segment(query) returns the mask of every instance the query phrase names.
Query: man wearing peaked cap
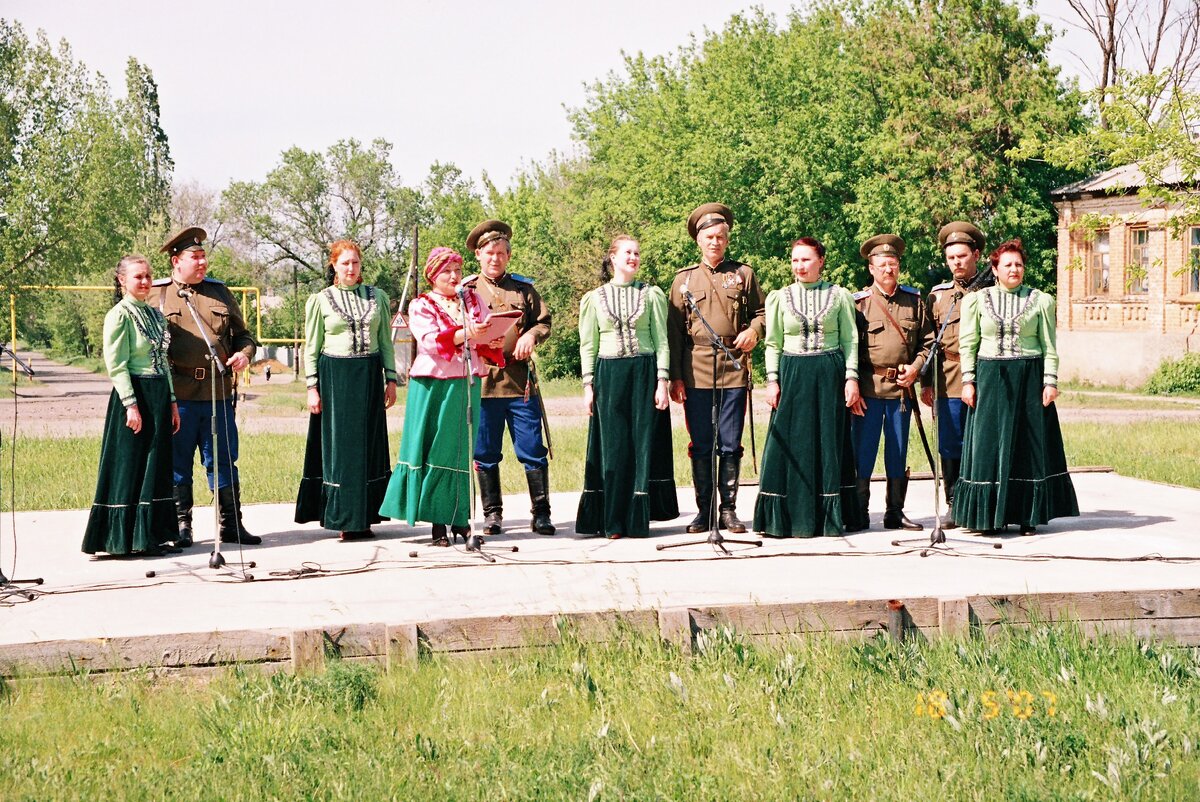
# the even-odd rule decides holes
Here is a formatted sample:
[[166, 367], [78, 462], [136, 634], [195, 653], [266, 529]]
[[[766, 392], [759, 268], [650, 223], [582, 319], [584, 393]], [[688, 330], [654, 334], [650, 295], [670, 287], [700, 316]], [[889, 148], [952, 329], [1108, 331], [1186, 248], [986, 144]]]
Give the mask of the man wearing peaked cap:
[[938, 232], [938, 241], [952, 275], [951, 281], [936, 285], [930, 291], [927, 303], [927, 312], [934, 335], [941, 331], [941, 343], [938, 352], [936, 377], [930, 371], [922, 375], [922, 401], [932, 407], [936, 385], [938, 432], [938, 446], [945, 496], [949, 509], [942, 528], [956, 528], [953, 516], [953, 490], [959, 475], [962, 445], [966, 421], [966, 408], [961, 399], [962, 387], [959, 357], [959, 324], [962, 299], [981, 286], [978, 264], [986, 244], [985, 235], [972, 222], [954, 221], [943, 226]]
[[482, 379], [480, 424], [474, 448], [475, 469], [485, 518], [484, 535], [494, 535], [502, 532], [502, 499], [499, 470], [505, 425], [509, 428], [516, 457], [523, 464], [531, 499], [531, 530], [540, 535], [553, 535], [556, 531], [551, 518], [548, 481], [548, 452], [542, 434], [543, 412], [535, 374], [530, 364], [536, 346], [548, 339], [551, 328], [551, 313], [529, 278], [506, 271], [511, 255], [512, 227], [500, 220], [485, 220], [472, 230], [466, 240], [466, 247], [475, 253], [480, 265], [480, 274], [463, 279], [463, 285], [473, 287], [493, 312], [519, 311], [522, 319], [505, 334], [503, 345], [504, 365], [488, 365], [488, 373]]
[[[246, 532], [241, 519], [240, 480], [236, 464], [238, 456], [238, 436], [233, 399], [236, 373], [246, 369], [256, 350], [256, 343], [248, 331], [236, 300], [222, 282], [207, 277], [206, 232], [201, 227], [188, 227], [169, 237], [160, 250], [170, 256], [172, 277], [157, 280], [149, 302], [158, 307], [167, 320], [170, 336], [168, 353], [180, 414], [180, 429], [172, 438], [174, 483], [179, 529], [177, 547], [192, 546], [193, 468], [195, 451], [199, 449], [210, 487], [217, 496], [220, 508], [220, 534], [222, 542], [260, 543], [262, 539]], [[209, 353], [200, 326], [210, 339], [227, 370], [215, 380], [217, 437], [215, 444], [211, 433], [213, 414]], [[199, 317], [199, 327], [184, 298], [190, 299]], [[214, 467], [219, 479], [214, 488]]]
[[[700, 249], [702, 261], [678, 271], [668, 296], [668, 339], [670, 343], [670, 395], [675, 402], [682, 403], [691, 442], [689, 446], [698, 513], [686, 530], [695, 533], [711, 530], [717, 512], [716, 524], [732, 533], [745, 533], [746, 527], [735, 515], [749, 377], [750, 353], [765, 334], [765, 297], [751, 267], [725, 257], [735, 216], [727, 205], [708, 202], [697, 207], [687, 218], [687, 231]], [[736, 370], [722, 350], [714, 357], [710, 337], [686, 298], [689, 294], [696, 308], [730, 350], [742, 352], [741, 367]], [[719, 423], [717, 437], [713, 442], [711, 415], [714, 401], [714, 380]], [[714, 462], [719, 499], [719, 511], [713, 509], [714, 487]]]
[[854, 295], [859, 332], [859, 365], [861, 400], [852, 408], [851, 427], [857, 464], [859, 505], [864, 523], [868, 521], [870, 482], [882, 434], [884, 439], [886, 480], [885, 529], [920, 530], [922, 526], [907, 518], [903, 510], [908, 484], [907, 449], [912, 407], [916, 400], [912, 389], [928, 355], [932, 337], [919, 291], [898, 283], [901, 256], [905, 249], [905, 241], [892, 233], [869, 238], [859, 249], [874, 280], [870, 287]]

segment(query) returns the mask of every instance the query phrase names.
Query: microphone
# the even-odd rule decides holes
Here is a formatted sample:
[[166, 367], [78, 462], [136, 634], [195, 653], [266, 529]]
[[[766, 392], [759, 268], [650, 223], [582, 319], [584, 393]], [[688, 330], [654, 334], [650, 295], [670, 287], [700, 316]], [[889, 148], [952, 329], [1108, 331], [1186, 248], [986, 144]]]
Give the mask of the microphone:
[[180, 287], [177, 292], [178, 297], [186, 299], [191, 298], [194, 294], [194, 290], [187, 287]]

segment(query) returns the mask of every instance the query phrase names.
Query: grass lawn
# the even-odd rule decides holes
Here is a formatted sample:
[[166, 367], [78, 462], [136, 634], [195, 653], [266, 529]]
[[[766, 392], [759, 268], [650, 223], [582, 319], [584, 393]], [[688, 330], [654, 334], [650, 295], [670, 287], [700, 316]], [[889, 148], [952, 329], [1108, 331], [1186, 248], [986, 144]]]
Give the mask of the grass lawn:
[[1200, 785], [1200, 660], [1196, 649], [1174, 649], [1117, 638], [1088, 642], [1069, 624], [1000, 632], [986, 639], [893, 645], [881, 638], [855, 643], [797, 636], [772, 646], [747, 643], [728, 631], [702, 636], [697, 655], [687, 657], [650, 635], [632, 633], [608, 645], [579, 644], [567, 635], [563, 646], [470, 659], [434, 659], [384, 675], [373, 668], [334, 661], [328, 674], [306, 677], [232, 670], [210, 683], [136, 675], [96, 682], [78, 678], [0, 683], [0, 769], [6, 799], [573, 799], [577, 800], [886, 799], [906, 800], [1195, 799]]

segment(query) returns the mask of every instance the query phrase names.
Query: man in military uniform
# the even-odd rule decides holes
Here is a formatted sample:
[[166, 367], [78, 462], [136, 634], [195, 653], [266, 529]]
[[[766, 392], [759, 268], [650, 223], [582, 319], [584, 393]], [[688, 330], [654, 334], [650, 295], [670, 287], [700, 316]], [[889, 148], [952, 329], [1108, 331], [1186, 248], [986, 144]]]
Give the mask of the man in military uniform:
[[852, 410], [851, 426], [858, 473], [857, 491], [864, 523], [868, 521], [871, 476], [878, 451], [881, 431], [884, 439], [886, 482], [884, 528], [889, 529], [919, 530], [923, 527], [907, 518], [903, 511], [908, 485], [907, 452], [912, 405], [916, 403], [913, 387], [928, 355], [932, 336], [919, 290], [898, 283], [900, 260], [905, 248], [904, 240], [893, 234], [882, 234], [868, 240], [860, 247], [860, 254], [867, 262], [874, 283], [854, 296], [859, 328], [859, 367], [861, 398]]
[[[717, 483], [720, 498], [718, 526], [734, 534], [747, 531], [736, 515], [736, 507], [751, 351], [765, 334], [765, 297], [751, 267], [725, 257], [734, 216], [728, 206], [709, 202], [696, 208], [687, 219], [688, 232], [701, 251], [701, 262], [677, 271], [668, 298], [668, 337], [670, 345], [670, 393], [673, 400], [683, 404], [690, 440], [689, 448], [698, 513], [686, 529], [691, 534], [710, 530], [713, 525], [712, 515], [714, 450], [717, 457]], [[689, 304], [688, 297], [729, 349], [742, 352], [741, 368], [736, 370], [722, 350], [714, 356], [711, 338]], [[717, 437], [713, 442], [712, 407], [717, 406]]]
[[962, 445], [966, 419], [965, 406], [961, 399], [962, 387], [958, 345], [959, 324], [962, 299], [978, 287], [978, 263], [986, 243], [985, 235], [973, 224], [963, 221], [953, 221], [942, 227], [937, 235], [953, 280], [932, 287], [928, 300], [928, 315], [934, 334], [942, 332], [937, 358], [937, 377], [927, 371], [922, 374], [922, 402], [932, 407], [935, 381], [937, 391], [938, 447], [948, 511], [943, 523], [943, 528], [956, 528], [952, 507], [954, 487], [959, 475]]
[[[247, 329], [238, 304], [222, 282], [206, 277], [207, 261], [203, 243], [207, 235], [203, 228], [189, 227], [171, 237], [160, 249], [171, 257], [172, 277], [157, 281], [149, 303], [158, 307], [168, 322], [170, 337], [168, 351], [180, 416], [180, 428], [173, 438], [173, 468], [179, 532], [175, 545], [184, 547], [192, 545], [193, 469], [195, 451], [199, 447], [210, 488], [217, 496], [220, 509], [220, 541], [259, 544], [262, 539], [246, 532], [241, 520], [239, 476], [237, 472], [238, 438], [233, 401], [234, 374], [247, 368], [257, 346]], [[213, 414], [209, 350], [185, 299], [190, 299], [208, 336], [226, 368], [225, 374], [216, 376], [216, 444], [211, 434]], [[218, 487], [213, 488], [214, 467], [218, 469]]]
[[504, 367], [492, 365], [482, 381], [480, 425], [474, 449], [475, 469], [485, 516], [484, 535], [493, 535], [502, 532], [502, 499], [499, 470], [504, 430], [507, 423], [516, 456], [524, 467], [531, 500], [531, 530], [540, 535], [552, 535], [556, 532], [550, 516], [547, 449], [542, 436], [543, 409], [530, 363], [535, 348], [550, 336], [551, 316], [548, 308], [533, 286], [533, 280], [507, 271], [511, 255], [511, 227], [499, 220], [487, 220], [476, 226], [467, 237], [466, 247], [474, 252], [482, 269], [480, 275], [464, 279], [463, 284], [474, 288], [494, 312], [521, 310], [522, 318], [506, 335], [503, 343]]

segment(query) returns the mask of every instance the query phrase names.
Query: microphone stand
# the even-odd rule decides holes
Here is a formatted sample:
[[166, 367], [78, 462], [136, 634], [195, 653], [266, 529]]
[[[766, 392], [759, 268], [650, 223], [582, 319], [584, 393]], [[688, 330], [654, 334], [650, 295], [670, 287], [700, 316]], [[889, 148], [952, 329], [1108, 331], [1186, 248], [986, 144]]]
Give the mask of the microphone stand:
[[[213, 502], [214, 524], [214, 549], [210, 554], [208, 568], [216, 570], [228, 564], [221, 552], [219, 490], [219, 476], [220, 454], [217, 426], [217, 380], [218, 374], [223, 378], [227, 368], [220, 358], [210, 337], [206, 326], [202, 322], [192, 301], [193, 289], [179, 288], [178, 294], [185, 302], [208, 351], [206, 358], [211, 363], [209, 372], [211, 408], [210, 429], [213, 445]], [[255, 567], [254, 562], [248, 563], [238, 562], [237, 565]], [[244, 574], [245, 579], [253, 579], [252, 575]], [[240, 526], [237, 533], [240, 546]]]
[[[44, 579], [40, 577], [32, 579], [22, 579], [14, 578], [10, 579], [3, 574], [2, 567], [0, 567], [0, 596], [11, 592], [21, 596], [27, 600], [33, 600], [34, 596], [27, 592], [19, 590], [13, 586], [26, 584], [31, 585], [40, 585], [44, 583]], [[13, 360], [15, 366], [21, 370], [28, 378], [33, 378], [35, 374], [31, 366], [24, 361], [10, 348], [8, 343], [0, 343], [0, 357], [6, 356]], [[17, 402], [16, 384], [15, 380], [13, 385], [14, 403], [14, 409]], [[16, 541], [15, 528], [13, 532], [14, 545]], [[15, 434], [15, 414], [14, 410], [14, 436]], [[0, 434], [0, 441], [2, 441], [2, 434]]]
[[463, 328], [462, 363], [464, 371], [466, 424], [466, 469], [468, 481], [468, 491], [470, 508], [468, 516], [468, 532], [465, 543], [465, 551], [476, 553], [488, 563], [495, 563], [495, 557], [483, 550], [484, 540], [475, 528], [475, 491], [472, 466], [474, 441], [471, 390], [474, 382], [473, 361], [470, 352], [470, 340], [467, 334], [468, 313], [465, 289], [461, 287], [457, 291], [460, 304], [460, 315]]
[[741, 371], [742, 367], [741, 362], [725, 344], [700, 311], [690, 291], [686, 287], [683, 291], [684, 299], [690, 310], [702, 324], [708, 335], [712, 348], [711, 422], [713, 447], [711, 465], [711, 485], [713, 489], [709, 503], [709, 519], [712, 525], [707, 539], [655, 545], [657, 551], [707, 543], [724, 555], [729, 557], [732, 553], [726, 548], [725, 543], [739, 544], [757, 547], [762, 545], [762, 540], [736, 539], [725, 538], [719, 530], [717, 472], [718, 414], [717, 385], [717, 365], [719, 356], [722, 352], [730, 361], [734, 370]]

